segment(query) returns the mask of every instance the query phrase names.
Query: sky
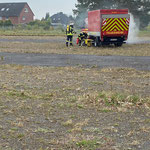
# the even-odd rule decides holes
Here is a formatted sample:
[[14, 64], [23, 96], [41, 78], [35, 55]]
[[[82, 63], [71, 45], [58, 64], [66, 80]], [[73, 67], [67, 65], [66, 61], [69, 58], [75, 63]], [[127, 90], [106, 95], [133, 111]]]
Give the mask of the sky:
[[76, 8], [75, 7], [76, 2], [77, 4], [77, 0], [0, 0], [0, 3], [15, 2], [27, 2], [31, 8], [35, 15], [35, 19], [42, 19], [40, 18], [45, 17], [46, 13], [49, 12], [51, 17], [54, 13], [61, 12], [62, 12], [68, 15], [73, 15], [72, 9]]

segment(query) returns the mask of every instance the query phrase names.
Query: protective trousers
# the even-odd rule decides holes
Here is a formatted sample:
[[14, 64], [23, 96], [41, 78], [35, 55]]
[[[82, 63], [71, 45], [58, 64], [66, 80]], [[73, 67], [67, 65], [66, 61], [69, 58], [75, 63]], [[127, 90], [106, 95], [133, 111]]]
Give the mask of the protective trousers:
[[67, 48], [70, 41], [70, 46], [73, 46], [72, 39], [73, 41], [73, 36], [71, 35], [67, 35], [66, 46], [67, 46]]

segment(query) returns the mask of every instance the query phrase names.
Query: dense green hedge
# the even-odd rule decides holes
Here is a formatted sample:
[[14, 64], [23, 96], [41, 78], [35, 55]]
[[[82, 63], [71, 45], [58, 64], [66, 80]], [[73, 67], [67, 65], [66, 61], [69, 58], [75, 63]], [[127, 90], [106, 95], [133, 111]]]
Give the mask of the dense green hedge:
[[51, 22], [49, 18], [48, 20], [37, 20], [30, 22], [27, 26], [28, 29], [32, 29], [35, 28], [36, 29], [41, 28], [45, 30], [49, 30], [51, 26]]
[[10, 20], [4, 20], [6, 21], [0, 20], [0, 27], [5, 27], [12, 26], [12, 24]]

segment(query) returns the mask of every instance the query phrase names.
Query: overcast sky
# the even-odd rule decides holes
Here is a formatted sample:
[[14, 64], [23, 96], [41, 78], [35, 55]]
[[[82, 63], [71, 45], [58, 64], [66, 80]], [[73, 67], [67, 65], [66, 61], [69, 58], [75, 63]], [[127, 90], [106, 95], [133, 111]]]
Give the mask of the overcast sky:
[[73, 13], [72, 14], [72, 9], [76, 8], [75, 7], [76, 2], [77, 4], [77, 0], [0, 0], [0, 3], [15, 2], [27, 2], [33, 11], [35, 15], [35, 19], [41, 19], [41, 18], [46, 16], [44, 15], [48, 12], [49, 12], [51, 16], [52, 15], [58, 12], [63, 12], [68, 15], [72, 15]]

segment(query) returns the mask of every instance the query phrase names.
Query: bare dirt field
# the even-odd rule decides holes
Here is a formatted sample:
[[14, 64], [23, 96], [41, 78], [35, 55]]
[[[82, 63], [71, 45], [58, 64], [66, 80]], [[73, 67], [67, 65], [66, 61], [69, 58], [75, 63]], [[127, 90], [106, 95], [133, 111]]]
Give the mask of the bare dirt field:
[[[2, 64], [3, 58], [1, 56], [0, 67], [0, 149], [5, 150], [85, 150], [150, 150], [150, 71], [140, 71], [129, 68], [106, 68], [100, 69], [96, 67], [87, 68], [79, 66], [77, 67], [42, 67]], [[89, 48], [82, 47], [81, 49], [76, 46], [70, 49], [65, 47], [63, 42], [46, 42], [40, 43], [24, 41], [24, 42], [13, 41], [9, 42], [5, 41], [6, 42], [0, 42], [0, 52], [42, 53], [73, 54], [115, 55], [138, 56], [150, 56], [149, 47], [150, 49], [150, 44], [145, 44], [125, 45], [120, 48], [111, 47]]]

